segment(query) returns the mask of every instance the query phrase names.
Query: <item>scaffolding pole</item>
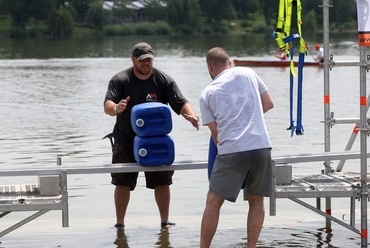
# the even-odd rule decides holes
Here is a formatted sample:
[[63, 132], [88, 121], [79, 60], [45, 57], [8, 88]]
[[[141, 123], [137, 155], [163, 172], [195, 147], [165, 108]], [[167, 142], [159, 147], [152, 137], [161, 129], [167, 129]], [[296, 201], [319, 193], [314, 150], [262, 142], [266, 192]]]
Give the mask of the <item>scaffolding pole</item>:
[[[367, 203], [368, 199], [367, 174], [367, 136], [369, 131], [367, 123], [366, 93], [366, 67], [360, 67], [360, 141], [361, 163], [361, 247], [367, 247], [368, 238], [367, 221]], [[360, 62], [366, 62], [366, 58], [365, 47], [361, 46], [360, 49]]]
[[[324, 146], [325, 152], [330, 152], [330, 146], [331, 142], [330, 137], [330, 133], [331, 125], [327, 122], [331, 120], [330, 102], [330, 79], [329, 72], [330, 68], [329, 57], [329, 29], [330, 31], [329, 22], [329, 8], [332, 7], [329, 3], [329, 0], [323, 0], [323, 6], [322, 4], [323, 12], [323, 35], [324, 57], [324, 102], [324, 119], [327, 124], [324, 127]], [[329, 215], [331, 215], [331, 198], [327, 197], [325, 200], [325, 212]], [[328, 160], [324, 162], [325, 168], [325, 174], [330, 173], [330, 164], [332, 163]], [[326, 218], [326, 228], [327, 230], [331, 229], [331, 222], [330, 218]]]
[[[368, 64], [370, 57], [366, 55], [365, 46], [360, 44], [360, 50], [359, 61], [351, 62], [333, 63], [333, 55], [329, 55], [329, 34], [330, 30], [329, 25], [329, 8], [333, 6], [329, 5], [329, 0], [323, 0], [322, 9], [323, 7], [323, 35], [324, 57], [324, 138], [325, 152], [330, 152], [330, 129], [333, 125], [332, 121], [333, 113], [330, 112], [330, 81], [329, 72], [336, 66], [359, 66], [360, 86], [360, 95], [359, 99], [360, 117], [355, 127], [356, 134], [352, 134], [351, 140], [347, 145], [346, 150], [352, 146], [358, 130], [360, 133], [360, 150], [361, 174], [360, 178], [361, 182], [358, 186], [360, 190], [358, 194], [358, 199], [361, 200], [361, 228], [360, 232], [361, 240], [361, 247], [368, 247], [367, 210], [369, 197], [368, 190], [367, 167], [367, 137], [369, 134], [369, 127], [367, 117], [367, 112], [369, 108], [369, 100], [366, 96], [366, 72], [370, 69]], [[331, 216], [331, 197], [326, 197], [326, 213]], [[324, 162], [325, 168], [325, 174], [331, 173], [330, 160]], [[326, 220], [326, 228], [331, 230], [331, 219], [327, 217]], [[341, 172], [345, 160], [343, 160], [336, 170]], [[361, 0], [357, 0], [356, 3], [359, 4]]]

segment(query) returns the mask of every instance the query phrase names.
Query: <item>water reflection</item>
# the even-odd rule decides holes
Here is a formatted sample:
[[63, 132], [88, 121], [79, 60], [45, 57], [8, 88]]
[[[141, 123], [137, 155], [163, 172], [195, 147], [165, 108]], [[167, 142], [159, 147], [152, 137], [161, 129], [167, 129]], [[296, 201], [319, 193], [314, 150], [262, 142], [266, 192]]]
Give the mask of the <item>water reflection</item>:
[[[169, 228], [164, 227], [160, 229], [161, 230], [157, 233], [157, 237], [158, 239], [156, 243], [155, 241], [154, 247], [157, 248], [173, 248], [173, 247], [170, 242], [169, 237]], [[125, 233], [125, 230], [117, 230], [117, 234], [114, 243], [117, 246], [114, 248], [130, 248], [130, 241], [128, 237]], [[139, 235], [135, 237], [137, 237], [141, 236], [141, 238], [147, 241], [147, 235], [143, 234], [145, 235]], [[136, 241], [131, 244], [137, 244], [137, 241]]]
[[[318, 248], [322, 248], [326, 247], [331, 248], [336, 248], [347, 247], [345, 244], [344, 246], [345, 240], [351, 239], [349, 237], [343, 236], [343, 244], [339, 239], [340, 237], [335, 237], [337, 242], [341, 245], [334, 245], [332, 241], [334, 235], [331, 229], [323, 228], [315, 229], [311, 230], [308, 228], [305, 230], [300, 229], [284, 228], [279, 229], [277, 228], [267, 228], [270, 230], [266, 232], [268, 232], [271, 236], [264, 240], [259, 241], [258, 247], [263, 248], [293, 247]], [[337, 231], [337, 236], [340, 232]], [[289, 238], [290, 235], [293, 238]], [[274, 235], [270, 234], [274, 233]]]
[[332, 229], [328, 228], [322, 228], [317, 230], [320, 232], [316, 232], [318, 233], [314, 235], [317, 237], [317, 248], [319, 248], [327, 246], [331, 241], [333, 236]]
[[[105, 57], [116, 58], [129, 57], [132, 46], [139, 41], [145, 41], [151, 44], [157, 54], [162, 56], [191, 57], [204, 57], [205, 53], [213, 46], [222, 46], [226, 48], [231, 56], [243, 57], [250, 56], [262, 56], [266, 54], [275, 54], [277, 47], [275, 41], [270, 34], [217, 35], [199, 36], [151, 36], [103, 37], [75, 38], [58, 40], [46, 39], [27, 39], [23, 40], [11, 39], [0, 39], [0, 59], [10, 59], [35, 58], [39, 59], [52, 58], [90, 58]], [[357, 34], [343, 33], [339, 35], [331, 34], [331, 39], [334, 43], [338, 43], [344, 40], [351, 45], [357, 44]], [[322, 43], [322, 34], [315, 37], [306, 37], [306, 41], [310, 45], [318, 42]]]
[[116, 239], [114, 242], [114, 243], [116, 246], [116, 248], [130, 248], [130, 246], [128, 244], [128, 240], [124, 230], [117, 230], [117, 234]]
[[165, 227], [163, 227], [157, 235], [158, 237], [158, 241], [156, 242], [154, 247], [159, 248], [174, 248], [171, 245], [169, 238], [169, 228]]
[[[312, 241], [313, 237], [316, 241], [316, 248], [330, 247], [333, 248], [339, 248], [339, 246], [337, 246], [331, 245], [333, 234], [331, 229], [323, 228], [321, 228], [314, 231], [304, 230], [302, 233], [302, 230], [292, 230], [291, 229], [292, 233], [291, 235], [295, 238], [296, 242], [296, 245], [304, 245], [304, 244], [308, 245], [313, 242]], [[293, 246], [296, 247], [301, 247], [299, 246]]]
[[[146, 248], [150, 247], [161, 248], [199, 248], [199, 236], [200, 232], [199, 227], [161, 229], [143, 228], [141, 224], [131, 229], [116, 231], [111, 228], [92, 231], [79, 231], [65, 232], [61, 235], [54, 233], [44, 233], [41, 240], [39, 234], [35, 232], [21, 233], [14, 233], [1, 238], [0, 248], [13, 248], [26, 247], [30, 248], [49, 247], [78, 247], [101, 248]], [[304, 223], [304, 225], [298, 225], [293, 228], [281, 227], [264, 227], [256, 247], [261, 248], [348, 248], [359, 247], [360, 241], [356, 234], [337, 227], [333, 228], [333, 232], [328, 231], [324, 228], [312, 228], [321, 224], [316, 223]], [[246, 248], [246, 228], [222, 228], [217, 230], [214, 240], [212, 242], [212, 248]]]

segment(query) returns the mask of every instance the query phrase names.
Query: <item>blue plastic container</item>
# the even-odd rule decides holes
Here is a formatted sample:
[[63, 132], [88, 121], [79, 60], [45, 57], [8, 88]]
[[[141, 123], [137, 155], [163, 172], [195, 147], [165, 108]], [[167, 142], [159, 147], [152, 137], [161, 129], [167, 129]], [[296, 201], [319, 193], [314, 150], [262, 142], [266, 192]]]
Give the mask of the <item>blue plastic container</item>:
[[133, 106], [131, 113], [131, 124], [134, 131], [137, 135], [142, 137], [155, 136], [165, 135], [171, 132], [172, 128], [172, 124], [171, 111], [168, 105], [162, 103], [156, 102], [148, 102]]
[[175, 156], [175, 150], [173, 138], [168, 135], [162, 135], [164, 136], [146, 137], [135, 136], [134, 141], [134, 157], [137, 163], [144, 166], [153, 166], [170, 165], [173, 163]]

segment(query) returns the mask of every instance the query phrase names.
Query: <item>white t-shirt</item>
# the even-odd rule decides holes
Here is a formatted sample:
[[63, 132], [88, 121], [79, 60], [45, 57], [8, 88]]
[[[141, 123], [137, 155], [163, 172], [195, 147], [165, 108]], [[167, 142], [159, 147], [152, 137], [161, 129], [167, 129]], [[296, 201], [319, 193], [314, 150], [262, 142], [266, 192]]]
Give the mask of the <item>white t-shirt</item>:
[[317, 54], [317, 57], [321, 59], [322, 58], [324, 57], [324, 49], [321, 47], [320, 47]]
[[219, 155], [272, 147], [271, 145], [265, 122], [261, 99], [261, 94], [267, 91], [267, 87], [256, 73], [251, 68], [243, 67], [234, 67], [225, 70], [218, 75], [203, 91], [199, 99], [200, 107], [202, 118], [202, 124], [205, 125], [215, 121], [217, 125], [218, 136], [217, 138], [218, 142], [217, 146]]

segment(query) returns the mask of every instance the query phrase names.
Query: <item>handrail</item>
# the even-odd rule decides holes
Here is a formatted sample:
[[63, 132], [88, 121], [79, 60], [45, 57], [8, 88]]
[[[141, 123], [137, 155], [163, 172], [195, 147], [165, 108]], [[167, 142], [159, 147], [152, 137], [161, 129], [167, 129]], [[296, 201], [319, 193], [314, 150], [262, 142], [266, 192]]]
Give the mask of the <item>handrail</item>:
[[[272, 159], [277, 163], [275, 164], [287, 164], [309, 162], [314, 162], [332, 160], [353, 159], [360, 159], [362, 153], [358, 152], [348, 151], [340, 152], [328, 152], [313, 154], [299, 154], [295, 155], [278, 157]], [[370, 153], [367, 153], [368, 156], [370, 156]]]
[[[108, 173], [131, 172], [159, 171], [176, 170], [204, 169], [208, 168], [208, 163], [204, 161], [187, 160], [173, 163], [172, 165], [164, 166], [142, 166], [136, 163], [127, 163], [107, 164], [87, 166], [84, 165], [80, 166], [72, 165], [74, 166], [59, 165], [54, 167], [44, 166], [33, 166], [28, 168], [22, 167], [17, 167], [5, 168], [0, 171], [0, 177], [11, 176], [20, 176], [43, 175], [55, 175], [60, 174], [65, 171], [69, 174], [91, 174]], [[359, 159], [361, 154], [358, 152], [348, 151], [350, 152], [331, 152], [312, 154], [301, 154], [281, 156], [273, 158], [276, 164], [287, 164], [311, 162], [348, 159]], [[367, 156], [370, 156], [369, 152]]]

